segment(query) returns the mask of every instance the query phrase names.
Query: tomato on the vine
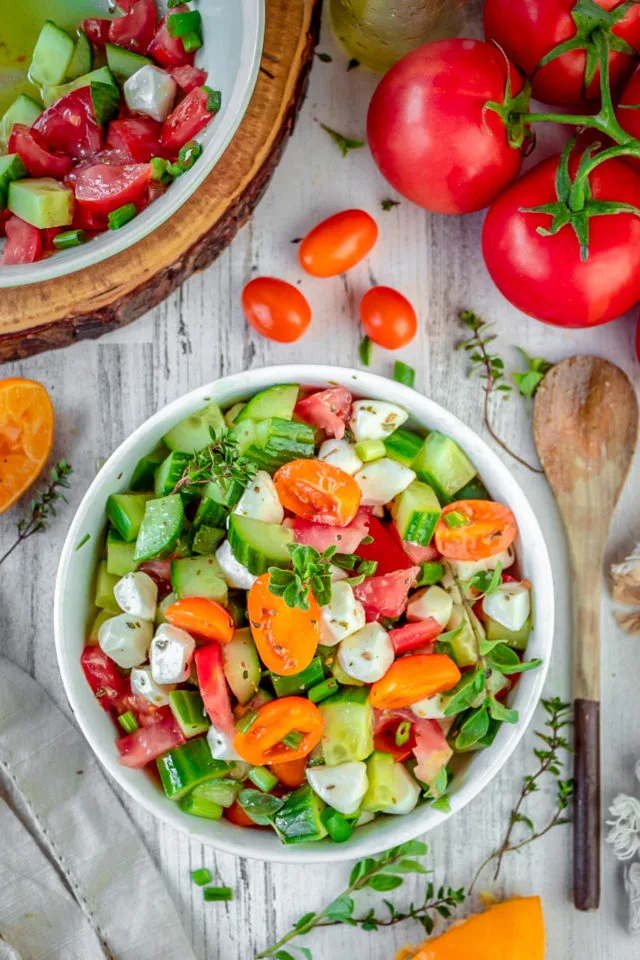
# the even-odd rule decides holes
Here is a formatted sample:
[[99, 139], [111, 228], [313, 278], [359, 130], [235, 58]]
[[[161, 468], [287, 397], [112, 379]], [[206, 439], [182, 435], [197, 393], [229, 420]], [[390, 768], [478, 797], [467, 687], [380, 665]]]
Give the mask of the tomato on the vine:
[[376, 89], [369, 108], [367, 123], [368, 140], [374, 159], [383, 175], [398, 192], [425, 209], [438, 213], [455, 214], [471, 212], [488, 206], [518, 175], [522, 162], [521, 150], [511, 145], [505, 122], [495, 109], [485, 109], [488, 101], [501, 106], [507, 97], [508, 85], [512, 97], [518, 96], [523, 86], [522, 76], [496, 47], [480, 41], [459, 39], [429, 43], [408, 54], [387, 72]]
[[[616, 117], [622, 128], [636, 140], [640, 140], [640, 66], [632, 75], [624, 89], [616, 108]], [[640, 174], [640, 160], [631, 156], [623, 158]]]
[[636, 355], [638, 360], [640, 363], [640, 317], [637, 324], [636, 333], [635, 343]]
[[417, 330], [417, 315], [409, 300], [393, 288], [382, 286], [372, 288], [365, 293], [360, 304], [361, 321], [365, 332], [373, 342], [387, 349], [395, 350], [407, 345], [415, 337]]
[[351, 209], [337, 213], [318, 224], [304, 237], [299, 248], [299, 261], [304, 270], [314, 276], [324, 278], [344, 273], [366, 257], [375, 244], [378, 236], [378, 228], [374, 219], [365, 210]]
[[271, 340], [284, 343], [294, 342], [302, 336], [311, 322], [311, 309], [306, 298], [295, 286], [281, 279], [270, 277], [256, 277], [245, 286], [242, 295], [242, 306], [246, 319], [257, 332]]

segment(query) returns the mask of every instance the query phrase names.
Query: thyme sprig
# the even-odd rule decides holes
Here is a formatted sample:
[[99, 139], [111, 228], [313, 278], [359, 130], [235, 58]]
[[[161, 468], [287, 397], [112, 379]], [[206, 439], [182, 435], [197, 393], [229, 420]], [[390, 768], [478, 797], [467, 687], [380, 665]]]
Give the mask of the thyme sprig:
[[174, 494], [185, 488], [205, 484], [217, 480], [227, 484], [235, 481], [244, 487], [254, 478], [257, 466], [239, 453], [237, 439], [230, 433], [219, 434], [210, 427], [211, 442], [208, 446], [196, 452], [187, 464], [181, 477], [172, 490]]
[[51, 518], [56, 516], [56, 504], [67, 501], [62, 491], [69, 488], [69, 477], [72, 472], [72, 467], [62, 458], [53, 467], [48, 485], [30, 502], [27, 515], [21, 518], [16, 524], [18, 535], [14, 542], [0, 559], [0, 565], [4, 562], [20, 544], [34, 534], [46, 530]]

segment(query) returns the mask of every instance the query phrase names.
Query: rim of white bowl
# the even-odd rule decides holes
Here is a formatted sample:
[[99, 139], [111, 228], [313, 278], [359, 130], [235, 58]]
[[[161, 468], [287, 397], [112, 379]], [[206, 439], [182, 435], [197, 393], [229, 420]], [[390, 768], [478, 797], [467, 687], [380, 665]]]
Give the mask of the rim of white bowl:
[[152, 203], [128, 224], [118, 231], [104, 233], [82, 246], [58, 252], [47, 260], [25, 265], [0, 267], [0, 289], [31, 285], [62, 277], [93, 266], [122, 252], [150, 234], [176, 213], [209, 175], [229, 145], [245, 114], [254, 91], [260, 65], [265, 28], [265, 0], [240, 0], [245, 8], [244, 22], [250, 29], [243, 31], [241, 64], [228, 105], [220, 116], [220, 123], [212, 125], [209, 143], [205, 144], [204, 152], [192, 169], [172, 185], [162, 197]]
[[[325, 365], [293, 364], [254, 369], [210, 382], [174, 400], [146, 420], [111, 454], [83, 497], [65, 539], [57, 573], [54, 603], [54, 625], [56, 652], [65, 691], [80, 728], [100, 762], [119, 785], [146, 810], [187, 835], [224, 852], [268, 862], [310, 863], [337, 862], [369, 856], [418, 836], [445, 822], [481, 793], [505, 765], [525, 733], [539, 701], [550, 664], [554, 624], [554, 596], [552, 571], [544, 536], [525, 493], [497, 454], [469, 427], [436, 402], [410, 388], [367, 371]], [[518, 520], [519, 527], [527, 530], [526, 544], [519, 547], [521, 560], [535, 562], [535, 595], [546, 600], [536, 611], [534, 646], [544, 659], [540, 669], [524, 673], [517, 687], [514, 702], [520, 713], [518, 725], [503, 724], [493, 746], [477, 754], [456, 791], [451, 796], [450, 812], [435, 811], [425, 804], [406, 816], [380, 818], [358, 829], [347, 844], [321, 843], [283, 846], [276, 834], [236, 827], [223, 821], [199, 823], [166, 798], [156, 786], [151, 794], [143, 788], [150, 783], [141, 770], [130, 770], [117, 763], [114, 736], [107, 743], [90, 718], [91, 706], [111, 724], [110, 718], [98, 706], [80, 668], [79, 656], [65, 646], [66, 609], [64, 597], [77, 545], [86, 530], [85, 516], [102, 488], [117, 484], [121, 459], [136, 448], [137, 444], [156, 430], [159, 438], [169, 426], [213, 399], [225, 403], [239, 397], [248, 397], [272, 384], [291, 382], [315, 386], [333, 384], [359, 387], [353, 391], [366, 396], [368, 388], [407, 408], [423, 427], [437, 426], [452, 433], [473, 459], [479, 455], [484, 466], [501, 475], [501, 499], [507, 499]], [[469, 781], [469, 770], [477, 770], [481, 759], [485, 768]]]

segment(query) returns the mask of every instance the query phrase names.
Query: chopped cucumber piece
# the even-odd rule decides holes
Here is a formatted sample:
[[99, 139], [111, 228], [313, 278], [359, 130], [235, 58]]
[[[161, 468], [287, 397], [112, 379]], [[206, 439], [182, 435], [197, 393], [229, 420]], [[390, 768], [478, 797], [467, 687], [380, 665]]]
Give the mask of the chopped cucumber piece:
[[224, 414], [224, 418], [226, 425], [230, 428], [235, 425], [237, 416], [246, 405], [244, 402], [240, 402], [231, 406]]
[[199, 737], [190, 740], [159, 757], [156, 762], [165, 793], [171, 800], [178, 800], [197, 785], [215, 778], [224, 777], [230, 767], [226, 762], [215, 760], [212, 756], [206, 737]]
[[259, 421], [275, 417], [291, 421], [299, 390], [298, 384], [285, 384], [271, 387], [259, 393], [249, 400], [245, 407], [239, 412], [236, 418], [236, 424], [248, 419]]
[[172, 495], [159, 499], [149, 500], [146, 505], [145, 512], [137, 539], [135, 557], [138, 562], [169, 554], [178, 542], [184, 523], [184, 508], [182, 498], [178, 495]]
[[184, 474], [185, 470], [191, 459], [191, 454], [172, 451], [164, 460], [160, 465], [155, 473], [154, 490], [156, 497], [163, 497], [172, 493], [176, 485], [180, 480]]
[[226, 530], [205, 525], [201, 525], [196, 532], [193, 538], [192, 545], [192, 552], [199, 555], [214, 555], [218, 547], [226, 535]]
[[508, 629], [498, 622], [490, 617], [485, 616], [484, 623], [487, 639], [491, 641], [499, 640], [519, 651], [525, 651], [527, 647], [532, 627], [532, 623], [530, 618], [527, 619], [521, 628], [517, 631]]
[[190, 597], [201, 597], [212, 600], [225, 605], [227, 600], [227, 586], [222, 576], [222, 571], [215, 556], [199, 556], [173, 560], [171, 564], [171, 576], [173, 589], [179, 599]]
[[92, 623], [87, 642], [90, 645], [96, 645], [99, 641], [99, 632], [103, 623], [112, 618], [116, 614], [106, 609], [100, 609], [96, 615]]
[[261, 665], [253, 639], [249, 628], [236, 629], [231, 641], [222, 645], [222, 654], [224, 673], [231, 690], [242, 705], [246, 704], [258, 691], [261, 675]]
[[82, 30], [78, 30], [78, 38], [75, 44], [74, 52], [66, 72], [65, 80], [73, 80], [90, 72], [93, 65], [93, 52], [91, 44], [86, 35]]
[[44, 86], [60, 84], [66, 75], [75, 50], [75, 45], [73, 40], [51, 20], [46, 20], [41, 30], [35, 45], [29, 70], [29, 76], [33, 83]]
[[180, 689], [171, 691], [169, 695], [169, 705], [175, 719], [183, 734], [187, 739], [207, 732], [210, 726], [210, 721], [206, 713], [201, 695], [198, 691]]
[[373, 813], [381, 811], [393, 805], [394, 801], [394, 760], [392, 754], [375, 751], [367, 761], [367, 768], [368, 788], [362, 803], [362, 809]]
[[272, 674], [271, 678], [275, 692], [277, 697], [283, 697], [293, 695], [300, 695], [319, 683], [324, 679], [324, 672], [322, 660], [318, 655], [311, 662], [307, 668], [301, 672], [293, 675], [283, 676]]
[[154, 488], [154, 480], [156, 471], [165, 459], [167, 454], [167, 450], [160, 450], [143, 456], [138, 462], [134, 470], [130, 486], [133, 491], [148, 491]]
[[401, 539], [424, 546], [429, 545], [441, 514], [441, 509], [439, 501], [433, 489], [425, 483], [415, 480], [395, 499], [392, 508], [392, 513], [395, 525]]
[[237, 629], [246, 626], [248, 623], [247, 604], [246, 600], [247, 596], [246, 592], [242, 590], [231, 590], [229, 594], [227, 605], [227, 609], [231, 616]]
[[175, 593], [171, 592], [163, 600], [158, 603], [156, 610], [156, 615], [154, 623], [156, 628], [166, 622], [164, 614], [168, 607], [177, 600]]
[[72, 189], [52, 178], [38, 178], [12, 181], [9, 185], [7, 206], [12, 213], [39, 229], [71, 225], [73, 218], [74, 195]]
[[313, 457], [315, 452], [315, 433], [314, 428], [306, 424], [273, 417], [258, 422], [255, 428], [255, 441], [245, 451], [244, 455], [257, 464], [260, 468], [272, 473], [285, 464], [293, 460]]
[[432, 432], [424, 442], [421, 449], [412, 464], [412, 469], [417, 473], [417, 478], [432, 486], [442, 502], [448, 503], [455, 494], [476, 476], [477, 471], [466, 455], [454, 440], [438, 432]]
[[486, 500], [490, 500], [491, 496], [479, 477], [475, 478], [458, 491], [453, 498], [453, 500], [470, 500], [475, 499]]
[[116, 80], [107, 65], [84, 75], [66, 84], [53, 86], [47, 86], [43, 91], [43, 102], [45, 107], [49, 107], [68, 94], [85, 86], [89, 86], [93, 83], [102, 84], [110, 84], [119, 93], [119, 89]]
[[125, 542], [118, 532], [113, 529], [109, 529], [106, 542], [107, 554], [107, 569], [108, 573], [118, 577], [123, 577], [127, 574], [135, 571], [137, 564], [134, 558], [135, 550], [135, 542]]
[[287, 546], [293, 542], [293, 532], [289, 528], [242, 516], [233, 513], [229, 519], [228, 538], [235, 559], [249, 570], [256, 577], [266, 572], [271, 565], [287, 569], [291, 564], [291, 558]]
[[248, 419], [237, 423], [231, 428], [233, 437], [236, 443], [239, 454], [244, 455], [249, 448], [255, 444], [256, 436], [256, 429], [257, 425], [255, 421]]
[[447, 632], [459, 629], [461, 630], [447, 642], [450, 647], [453, 658], [460, 668], [474, 666], [478, 660], [478, 652], [477, 643], [474, 632], [461, 604], [454, 604], [451, 616], [446, 626]]
[[107, 562], [102, 559], [98, 565], [96, 580], [96, 586], [95, 605], [115, 615], [122, 612], [116, 601], [114, 593], [114, 587], [120, 578], [107, 572]]
[[[222, 528], [226, 526], [227, 512], [224, 506], [215, 499], [207, 495], [207, 489], [200, 503], [194, 519], [194, 527], [197, 531], [202, 526], [206, 526], [214, 528]], [[219, 488], [215, 487], [216, 494]]]
[[292, 843], [316, 841], [321, 839], [327, 835], [327, 830], [322, 821], [321, 815], [325, 805], [309, 785], [305, 784], [289, 796], [282, 807], [278, 810], [273, 819], [274, 826], [284, 843]]
[[[120, 101], [120, 95], [119, 90], [109, 83], [104, 83], [92, 81], [90, 85], [91, 94], [96, 120], [99, 126], [103, 127], [109, 122], [117, 117], [119, 113]], [[110, 217], [118, 211], [114, 211], [108, 216]], [[109, 222], [111, 227], [111, 219]]]
[[195, 787], [190, 796], [195, 800], [199, 801], [204, 800], [210, 803], [217, 804], [224, 808], [230, 807], [236, 800], [243, 786], [233, 779], [223, 778], [208, 781]]
[[224, 507], [230, 509], [237, 504], [241, 497], [244, 490], [244, 485], [238, 480], [231, 478], [220, 477], [209, 482], [204, 489], [204, 498], [210, 499]]
[[9, 107], [4, 114], [0, 122], [0, 145], [5, 147], [8, 143], [14, 124], [18, 123], [26, 126], [31, 127], [41, 114], [42, 109], [37, 102], [25, 94], [21, 94]]
[[105, 43], [105, 52], [108, 65], [114, 75], [126, 78], [131, 76], [144, 66], [151, 65], [152, 61], [146, 57], [136, 53], [123, 47], [112, 44]]
[[322, 747], [325, 764], [332, 766], [351, 761], [365, 760], [374, 750], [373, 735], [373, 712], [369, 699], [369, 687], [353, 687], [341, 689], [338, 694], [320, 703], [319, 708], [324, 724]]
[[152, 498], [152, 494], [136, 493], [138, 494], [115, 494], [108, 497], [106, 507], [106, 514], [109, 520], [113, 524], [124, 541], [128, 543], [136, 540], [141, 527], [147, 503]]
[[212, 444], [211, 430], [218, 436], [224, 434], [227, 430], [222, 413], [218, 404], [211, 402], [203, 409], [177, 424], [164, 436], [163, 441], [170, 450], [177, 450], [192, 454]]
[[8, 189], [11, 182], [27, 177], [28, 173], [27, 169], [18, 154], [14, 153], [0, 158], [0, 210], [4, 210], [7, 204]]
[[327, 664], [334, 678], [339, 684], [355, 687], [360, 687], [364, 686], [364, 682], [348, 675], [341, 666], [337, 656], [337, 652], [333, 647], [334, 653], [331, 662]]

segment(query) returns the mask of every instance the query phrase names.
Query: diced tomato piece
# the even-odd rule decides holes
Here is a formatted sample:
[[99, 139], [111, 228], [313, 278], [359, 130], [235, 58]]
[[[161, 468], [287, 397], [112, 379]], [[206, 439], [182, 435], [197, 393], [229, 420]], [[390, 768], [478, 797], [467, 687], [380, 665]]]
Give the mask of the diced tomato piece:
[[136, 164], [120, 165], [101, 163], [96, 163], [83, 168], [75, 178], [75, 194], [77, 202], [88, 212], [95, 215], [105, 215], [130, 202], [134, 203], [143, 196], [151, 179], [152, 169], [150, 164]]
[[57, 156], [46, 149], [39, 135], [26, 125], [14, 124], [9, 140], [8, 153], [18, 153], [32, 177], [50, 177], [61, 180], [69, 171], [72, 165], [72, 159], [68, 156]]
[[168, 751], [187, 742], [169, 708], [165, 707], [159, 710], [154, 722], [145, 726], [141, 726], [134, 732], [117, 740], [116, 745], [120, 755], [117, 762], [131, 768], [140, 768]]
[[5, 231], [7, 238], [4, 248], [1, 262], [5, 265], [14, 265], [32, 263], [38, 261], [42, 255], [42, 239], [39, 230], [16, 216], [12, 216], [5, 222]]
[[376, 620], [380, 617], [386, 617], [394, 619], [400, 617], [406, 608], [408, 593], [415, 583], [420, 572], [420, 568], [416, 566], [383, 575], [369, 578], [354, 588], [354, 595], [364, 606], [367, 621]]
[[151, 203], [162, 196], [167, 191], [167, 185], [156, 182], [152, 180], [147, 187], [147, 199], [149, 203]]
[[[418, 721], [417, 717], [407, 710], [381, 711], [374, 709], [374, 745], [376, 750], [387, 753], [391, 753], [397, 762], [403, 762], [410, 757], [416, 744], [415, 730], [413, 725]], [[412, 725], [409, 737], [403, 745], [397, 745], [395, 739], [397, 730], [401, 723], [409, 721]]]
[[74, 214], [72, 223], [70, 229], [80, 229], [91, 232], [103, 231], [108, 229], [108, 221], [107, 216], [98, 216], [83, 208], [80, 204], [76, 203], [74, 209]]
[[6, 236], [6, 229], [5, 231], [7, 221], [13, 216], [11, 212], [7, 209], [0, 212], [0, 236]]
[[198, 647], [195, 652], [195, 660], [199, 689], [209, 718], [216, 728], [232, 738], [236, 734], [231, 706], [230, 694], [224, 673], [221, 648], [219, 642], [213, 641], [203, 646]]
[[424, 546], [406, 541], [401, 541], [404, 551], [413, 563], [418, 564], [429, 562], [437, 561], [440, 556], [435, 546], [431, 544]]
[[[148, 48], [148, 55], [164, 67], [175, 67], [193, 64], [195, 54], [186, 52], [180, 37], [171, 37], [168, 32], [167, 23], [168, 17], [164, 17], [155, 35]], [[188, 12], [190, 8], [184, 4], [172, 9], [171, 14]]]
[[186, 93], [190, 93], [192, 90], [205, 84], [207, 80], [207, 73], [203, 70], [191, 65], [182, 66], [170, 68], [168, 72], [170, 73], [180, 88]]
[[80, 663], [86, 679], [101, 707], [108, 712], [112, 710], [118, 712], [127, 692], [127, 681], [119, 672], [114, 662], [103, 652], [99, 646], [85, 646], [80, 659]]
[[99, 49], [103, 49], [109, 38], [109, 33], [112, 21], [105, 18], [87, 18], [81, 24], [81, 28], [91, 43]]
[[147, 163], [152, 157], [163, 156], [165, 152], [160, 142], [162, 124], [150, 118], [130, 118], [115, 120], [109, 125], [106, 145], [120, 154], [123, 160], [138, 163]]
[[37, 132], [47, 149], [78, 159], [95, 155], [103, 146], [102, 133], [96, 119], [90, 88], [86, 86], [67, 94], [42, 113], [31, 129]]
[[124, 15], [111, 21], [109, 32], [109, 42], [142, 54], [146, 53], [154, 37], [157, 26], [156, 12], [154, 0], [118, 0], [118, 7], [123, 11]]
[[379, 576], [399, 570], [407, 569], [412, 566], [412, 562], [403, 549], [399, 540], [394, 537], [390, 527], [382, 524], [378, 518], [370, 516], [368, 535], [373, 538], [373, 542], [361, 545], [356, 552], [365, 560], [376, 561], [378, 565], [374, 575]]
[[419, 621], [391, 630], [389, 634], [396, 656], [412, 652], [435, 640], [437, 636], [443, 632], [443, 626], [434, 618], [430, 617], [424, 620]]
[[[266, 829], [255, 823], [244, 811], [236, 801], [229, 807], [224, 809], [223, 816], [232, 823], [238, 826], [245, 827], [249, 827], [257, 829]], [[248, 788], [255, 789], [255, 785], [250, 781], [246, 781], [245, 786]]]
[[353, 553], [359, 549], [362, 540], [367, 536], [370, 522], [373, 518], [363, 510], [359, 510], [351, 524], [343, 527], [320, 524], [301, 518], [296, 518], [291, 522], [296, 542], [313, 547], [321, 553], [331, 546], [336, 546], [339, 553]]
[[414, 773], [417, 779], [430, 786], [434, 783], [442, 769], [449, 761], [453, 754], [438, 720], [425, 719], [416, 721], [415, 728], [416, 744], [413, 750], [417, 763]]
[[353, 399], [351, 393], [345, 387], [334, 387], [310, 395], [297, 403], [294, 412], [299, 419], [323, 430], [329, 437], [344, 438], [346, 426], [349, 421]]
[[45, 228], [40, 231], [44, 251], [48, 251], [55, 249], [54, 246], [53, 241], [55, 237], [66, 229], [61, 227], [55, 227], [51, 228]]
[[164, 123], [161, 140], [166, 149], [177, 151], [186, 143], [195, 137], [199, 131], [203, 129], [215, 114], [208, 109], [209, 93], [205, 87], [198, 87], [190, 92], [173, 111]]

